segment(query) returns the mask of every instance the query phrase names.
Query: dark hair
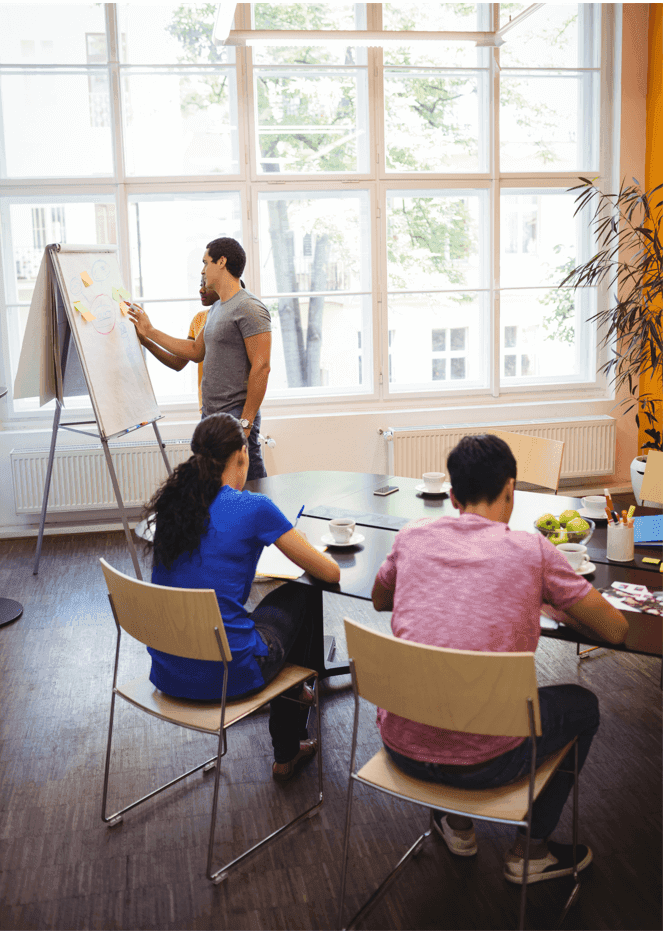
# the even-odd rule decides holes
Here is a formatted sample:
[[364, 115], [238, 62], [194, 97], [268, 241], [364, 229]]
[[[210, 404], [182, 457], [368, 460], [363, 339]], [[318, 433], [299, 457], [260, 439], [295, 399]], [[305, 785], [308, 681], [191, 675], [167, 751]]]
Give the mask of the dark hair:
[[209, 521], [209, 509], [220, 489], [221, 476], [229, 458], [248, 443], [239, 421], [228, 413], [216, 413], [205, 418], [196, 427], [191, 442], [192, 456], [185, 462], [179, 465], [155, 493], [143, 513], [154, 530], [154, 538], [146, 545], [153, 550], [153, 565], [164, 565], [168, 570], [182, 553], [192, 553], [199, 547], [201, 536], [206, 533]]
[[516, 460], [508, 444], [499, 437], [489, 434], [465, 436], [450, 453], [447, 460], [447, 468], [453, 492], [457, 500], [464, 506], [482, 501], [492, 504], [499, 496], [509, 478], [516, 478], [517, 473]]
[[213, 240], [206, 245], [208, 253], [214, 262], [217, 263], [222, 256], [226, 258], [226, 267], [229, 273], [234, 277], [240, 279], [246, 265], [246, 253], [242, 246], [234, 238], [224, 237]]

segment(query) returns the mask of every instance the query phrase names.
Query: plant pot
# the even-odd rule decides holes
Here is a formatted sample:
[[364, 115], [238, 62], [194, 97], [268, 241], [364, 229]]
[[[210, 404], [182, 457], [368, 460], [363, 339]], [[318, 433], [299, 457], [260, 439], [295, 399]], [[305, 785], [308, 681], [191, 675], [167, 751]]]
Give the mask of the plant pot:
[[633, 491], [637, 504], [648, 507], [657, 508], [661, 508], [661, 504], [654, 502], [641, 500], [640, 493], [646, 466], [647, 455], [642, 455], [634, 458], [630, 466], [630, 472]]

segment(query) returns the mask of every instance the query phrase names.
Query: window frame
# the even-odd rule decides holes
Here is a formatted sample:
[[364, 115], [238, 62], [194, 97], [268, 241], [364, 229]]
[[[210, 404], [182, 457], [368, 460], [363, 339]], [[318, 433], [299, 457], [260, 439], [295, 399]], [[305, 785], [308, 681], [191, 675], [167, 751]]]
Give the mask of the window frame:
[[[138, 63], [122, 63], [119, 53], [118, 11], [115, 4], [104, 4], [108, 57], [106, 65], [2, 65], [11, 72], [57, 69], [86, 74], [102, 70], [109, 76], [113, 175], [77, 178], [0, 178], [0, 196], [47, 198], [82, 195], [88, 198], [114, 196], [120, 265], [125, 279], [129, 280], [130, 245], [128, 205], [130, 195], [162, 192], [176, 194], [240, 191], [243, 233], [248, 255], [247, 287], [259, 294], [257, 210], [258, 193], [278, 185], [294, 190], [368, 190], [370, 203], [372, 283], [373, 391], [359, 394], [306, 395], [310, 413], [338, 408], [350, 410], [409, 409], [434, 402], [456, 406], [494, 400], [540, 403], [555, 400], [611, 399], [613, 392], [604, 375], [577, 382], [543, 382], [511, 386], [500, 385], [501, 378], [499, 265], [500, 253], [500, 191], [510, 188], [568, 188], [578, 183], [579, 172], [500, 172], [498, 70], [497, 54], [489, 52], [490, 159], [488, 173], [387, 173], [385, 163], [382, 49], [367, 48], [369, 171], [363, 174], [333, 175], [280, 174], [278, 182], [256, 172], [252, 49], [236, 47], [235, 65], [238, 94], [238, 136], [239, 170], [238, 175], [127, 176], [124, 163], [121, 82], [123, 71], [138, 68]], [[449, 188], [488, 188], [489, 194], [490, 287], [488, 331], [485, 335], [488, 388], [391, 392], [388, 373], [388, 338], [386, 244], [386, 197], [389, 190]], [[614, 139], [616, 96], [621, 86], [614, 68], [618, 5], [602, 3], [601, 8], [599, 182], [609, 188], [616, 174], [617, 145]], [[0, 356], [0, 381], [11, 386], [15, 352], [9, 344], [9, 319], [4, 266], [10, 255], [0, 259], [0, 336], [6, 349]], [[51, 420], [47, 408], [17, 412], [12, 405], [11, 391], [4, 408], [7, 422]], [[160, 405], [163, 412], [179, 414], [198, 411], [197, 397]], [[263, 402], [266, 410], [301, 408], [302, 396], [273, 398]], [[251, 4], [237, 4], [236, 28], [251, 28]], [[380, 4], [367, 4], [367, 29], [379, 29], [382, 17]], [[608, 357], [610, 347], [602, 345], [604, 333], [594, 331], [597, 370]], [[173, 67], [194, 72], [216, 67], [212, 65], [172, 63]], [[500, 4], [491, 4], [495, 23]], [[597, 297], [600, 304], [607, 299], [606, 289]]]

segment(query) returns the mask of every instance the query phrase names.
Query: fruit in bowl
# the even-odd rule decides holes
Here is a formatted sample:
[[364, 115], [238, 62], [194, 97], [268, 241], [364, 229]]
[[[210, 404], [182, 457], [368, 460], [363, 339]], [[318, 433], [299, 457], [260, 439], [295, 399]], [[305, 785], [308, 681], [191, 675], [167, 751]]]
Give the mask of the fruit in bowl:
[[568, 510], [558, 516], [548, 513], [541, 516], [534, 523], [535, 529], [557, 546], [564, 543], [586, 544], [590, 539], [595, 529], [595, 524], [592, 520], [580, 517], [578, 511]]

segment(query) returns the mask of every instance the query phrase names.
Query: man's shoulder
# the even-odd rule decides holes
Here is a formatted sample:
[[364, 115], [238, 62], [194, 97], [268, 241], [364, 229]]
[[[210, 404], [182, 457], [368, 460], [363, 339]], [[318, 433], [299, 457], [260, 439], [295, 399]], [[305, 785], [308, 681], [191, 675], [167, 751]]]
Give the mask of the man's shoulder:
[[244, 311], [253, 311], [257, 310], [262, 311], [269, 315], [268, 309], [262, 300], [256, 295], [245, 289], [241, 289], [234, 297], [234, 301], [236, 309]]

